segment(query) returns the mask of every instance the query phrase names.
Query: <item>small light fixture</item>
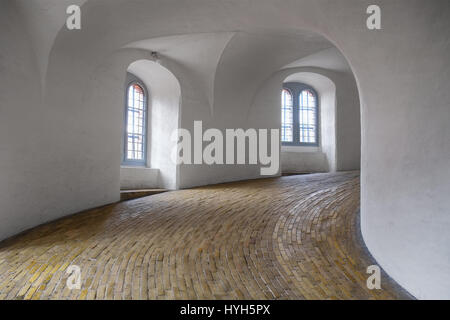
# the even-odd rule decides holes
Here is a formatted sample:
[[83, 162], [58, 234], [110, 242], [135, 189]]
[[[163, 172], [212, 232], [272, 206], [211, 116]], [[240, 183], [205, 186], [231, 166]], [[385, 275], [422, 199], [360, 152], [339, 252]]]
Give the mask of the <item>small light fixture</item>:
[[160, 58], [158, 54], [158, 52], [154, 51], [152, 51], [151, 54], [151, 56], [153, 59], [157, 64], [161, 64], [161, 62]]

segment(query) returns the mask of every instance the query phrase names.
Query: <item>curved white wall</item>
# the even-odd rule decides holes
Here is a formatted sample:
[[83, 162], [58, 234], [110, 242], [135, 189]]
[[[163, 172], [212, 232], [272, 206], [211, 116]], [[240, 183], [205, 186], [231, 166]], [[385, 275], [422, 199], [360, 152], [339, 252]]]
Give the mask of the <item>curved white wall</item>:
[[50, 160], [45, 155], [46, 147], [43, 143], [46, 133], [42, 125], [43, 117], [40, 105], [41, 100], [38, 71], [34, 63], [33, 50], [30, 40], [18, 10], [10, 2], [0, 2], [0, 148], [0, 239], [9, 236], [40, 223], [44, 208], [48, 205], [48, 200], [45, 205], [40, 205], [39, 200], [45, 192], [34, 184], [30, 184], [29, 181], [42, 181], [46, 179], [50, 179], [50, 175], [40, 169], [40, 163]]
[[[48, 58], [42, 41], [30, 41], [35, 36], [20, 23], [27, 16], [10, 0], [0, 2], [1, 69], [0, 164], [0, 238], [4, 238], [34, 225], [84, 209], [118, 200], [121, 131], [110, 124], [122, 121], [122, 88], [127, 65], [139, 59], [149, 59], [148, 52], [121, 50], [125, 45], [146, 39], [192, 33], [236, 33], [233, 39], [222, 42], [214, 74], [213, 94], [197, 94], [208, 80], [181, 57], [167, 60], [168, 67], [180, 81], [182, 97], [181, 127], [189, 127], [198, 114], [204, 115], [208, 126], [238, 127], [246, 125], [270, 128], [273, 120], [260, 118], [250, 110], [257, 90], [270, 75], [287, 65], [332, 46], [320, 34], [334, 43], [348, 60], [357, 80], [362, 109], [361, 218], [363, 236], [372, 254], [391, 276], [418, 298], [450, 298], [450, 200], [448, 196], [450, 189], [450, 108], [450, 66], [448, 59], [450, 28], [450, 3], [446, 0], [377, 0], [382, 9], [382, 30], [375, 31], [365, 28], [366, 10], [371, 1], [352, 0], [340, 1], [316, 0], [288, 1], [258, 0], [243, 1], [195, 0], [136, 1], [132, 0], [89, 0], [83, 6], [83, 29], [74, 33], [62, 28], [53, 42]], [[182, 168], [180, 172], [180, 186], [254, 177], [257, 171], [250, 168]], [[46, 96], [41, 100], [39, 94], [40, 72], [47, 70], [45, 80]], [[48, 59], [48, 68], [38, 67], [33, 52], [39, 52], [39, 61]], [[40, 10], [30, 10], [33, 19], [40, 22]], [[11, 136], [11, 128], [22, 128], [19, 133]], [[29, 25], [46, 30], [44, 23]], [[204, 79], [193, 82], [188, 79]]]

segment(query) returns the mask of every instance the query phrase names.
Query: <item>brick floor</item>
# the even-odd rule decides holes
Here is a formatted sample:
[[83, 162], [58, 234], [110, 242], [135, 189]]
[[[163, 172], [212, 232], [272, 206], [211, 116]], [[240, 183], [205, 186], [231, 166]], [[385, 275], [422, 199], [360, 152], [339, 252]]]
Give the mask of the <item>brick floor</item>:
[[[77, 214], [33, 229], [0, 244], [0, 299], [407, 299], [412, 298], [383, 272], [381, 280], [382, 290], [368, 290], [366, 286], [366, 267], [375, 263], [362, 242], [359, 229], [359, 175], [356, 171], [346, 173], [303, 175], [225, 184], [171, 192], [111, 205]], [[69, 290], [66, 285], [67, 275], [65, 271], [69, 265], [78, 265], [81, 269], [81, 290]]]

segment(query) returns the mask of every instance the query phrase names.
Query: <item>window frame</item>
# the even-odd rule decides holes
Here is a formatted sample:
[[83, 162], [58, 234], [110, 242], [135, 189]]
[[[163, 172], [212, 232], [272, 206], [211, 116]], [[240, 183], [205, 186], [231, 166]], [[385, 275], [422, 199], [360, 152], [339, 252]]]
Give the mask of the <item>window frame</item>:
[[[281, 141], [282, 146], [295, 146], [318, 147], [320, 144], [320, 105], [319, 96], [316, 90], [310, 86], [303, 83], [293, 82], [283, 83], [282, 91], [284, 89], [290, 91], [292, 95], [293, 99], [293, 142], [285, 142]], [[314, 94], [315, 98], [315, 107], [316, 115], [315, 128], [316, 142], [312, 143], [300, 142], [300, 121], [299, 116], [300, 102], [299, 100], [301, 92], [305, 90], [310, 90]]]
[[[293, 141], [292, 142], [280, 140], [284, 143], [293, 143], [294, 141], [294, 108], [295, 110], [294, 101], [294, 97], [293, 93], [290, 89], [283, 87], [281, 93], [283, 96], [283, 91], [287, 91], [291, 97], [292, 101], [292, 115], [293, 119], [292, 124], [292, 137]], [[280, 135], [281, 139], [283, 138], [283, 119], [281, 119], [281, 131], [282, 131]], [[284, 106], [282, 103], [281, 108], [281, 113], [283, 116], [283, 112]]]
[[[124, 111], [123, 144], [123, 150], [122, 165], [128, 166], [145, 167], [147, 166], [147, 147], [148, 139], [147, 135], [148, 131], [148, 91], [146, 87], [142, 81], [133, 75], [128, 74], [125, 89], [126, 92], [125, 97]], [[143, 91], [144, 112], [143, 139], [143, 160], [131, 160], [127, 158], [128, 150], [128, 134], [127, 130], [128, 126], [128, 114], [129, 88], [134, 85], [138, 85]]]

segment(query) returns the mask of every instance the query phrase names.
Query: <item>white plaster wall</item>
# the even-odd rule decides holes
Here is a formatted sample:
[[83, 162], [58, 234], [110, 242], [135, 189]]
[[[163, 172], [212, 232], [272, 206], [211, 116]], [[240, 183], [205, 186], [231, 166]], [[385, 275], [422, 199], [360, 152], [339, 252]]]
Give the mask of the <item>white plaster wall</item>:
[[320, 68], [336, 72], [341, 72], [350, 73], [352, 72], [347, 60], [342, 54], [336, 47], [331, 47], [308, 56], [295, 61], [285, 66], [284, 69], [296, 68], [303, 67], [313, 67]]
[[[450, 143], [450, 107], [450, 66], [448, 57], [450, 30], [450, 3], [446, 1], [401, 1], [389, 2], [385, 1], [384, 5], [383, 31], [357, 36], [357, 42], [342, 38], [342, 44], [350, 53], [350, 60], [357, 77], [362, 100], [362, 207], [361, 226], [364, 239], [371, 253], [392, 277], [419, 299], [450, 299], [450, 197]], [[367, 46], [363, 53], [356, 54], [363, 46]]]
[[13, 2], [20, 12], [19, 20], [26, 25], [28, 32], [30, 36], [29, 40], [32, 45], [31, 49], [34, 57], [39, 74], [39, 80], [43, 91], [44, 89], [49, 55], [57, 35], [61, 28], [66, 22], [66, 10], [69, 5], [83, 5], [87, 0], [41, 0], [37, 1], [21, 0], [14, 0]]
[[[318, 92], [320, 95], [320, 121], [321, 143], [321, 147], [327, 158], [328, 168], [330, 172], [335, 172], [337, 169], [337, 152], [346, 152], [337, 148], [337, 116], [341, 111], [341, 104], [337, 105], [336, 92], [336, 86], [328, 79], [321, 78], [320, 84], [316, 85]], [[360, 148], [357, 144], [354, 148]], [[357, 159], [359, 163], [359, 158], [357, 158]], [[357, 169], [359, 169], [358, 165]]]
[[120, 186], [121, 190], [128, 190], [149, 189], [158, 188], [160, 187], [159, 180], [159, 169], [140, 167], [131, 167], [121, 166], [120, 171]]
[[352, 73], [337, 73], [335, 80], [338, 87], [336, 91], [336, 152], [336, 170], [340, 171], [357, 170], [361, 169], [361, 124], [360, 101], [356, 82]]
[[328, 172], [329, 170], [327, 158], [325, 153], [321, 152], [281, 152], [281, 169], [282, 173], [297, 173]]
[[[180, 81], [182, 96], [181, 127], [189, 127], [199, 114], [213, 114], [206, 126], [246, 126], [271, 128], [277, 113], [264, 113], [254, 108], [256, 92], [271, 75], [288, 64], [331, 47], [319, 34], [332, 42], [348, 60], [357, 82], [361, 100], [362, 133], [361, 220], [363, 236], [369, 249], [382, 267], [397, 281], [418, 298], [450, 298], [450, 214], [450, 144], [450, 108], [450, 67], [448, 60], [450, 29], [450, 3], [446, 0], [377, 0], [382, 9], [382, 31], [372, 31], [365, 28], [366, 9], [372, 2], [368, 0], [287, 0], [282, 3], [272, 0], [227, 1], [211, 0], [153, 0], [149, 1], [121, 0], [88, 0], [83, 6], [83, 29], [76, 32], [61, 29], [52, 43], [45, 80], [47, 92], [41, 104], [39, 97], [39, 68], [30, 52], [46, 52], [20, 22], [25, 16], [14, 11], [13, 0], [0, 2], [1, 69], [1, 93], [0, 216], [2, 220], [0, 238], [4, 238], [37, 224], [81, 210], [118, 200], [120, 173], [120, 149], [124, 75], [129, 64], [146, 56], [145, 52], [135, 53], [133, 58], [117, 51], [128, 44], [145, 39], [191, 33], [237, 32], [245, 34], [230, 40], [220, 57], [215, 73], [213, 94], [198, 95], [198, 81], [189, 82], [195, 70], [182, 60], [170, 60], [169, 68]], [[180, 181], [186, 185], [254, 177], [257, 169], [235, 166], [230, 168], [180, 168]], [[24, 128], [11, 138], [11, 128]], [[42, 23], [31, 24], [46, 31], [44, 18]], [[212, 109], [207, 97], [214, 97]]]
[[25, 29], [18, 11], [13, 5], [13, 1], [1, 1], [0, 6], [0, 240], [40, 223], [47, 203], [43, 205], [40, 200], [44, 193], [43, 187], [39, 188], [29, 181], [42, 181], [52, 177], [39, 169], [39, 164], [44, 161], [50, 161], [45, 154], [47, 147], [42, 142], [46, 133], [41, 130], [39, 121], [44, 121], [41, 112], [41, 98], [40, 93], [38, 71], [34, 64], [34, 59], [29, 37]]

